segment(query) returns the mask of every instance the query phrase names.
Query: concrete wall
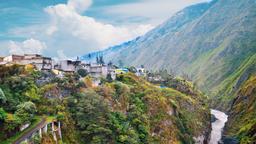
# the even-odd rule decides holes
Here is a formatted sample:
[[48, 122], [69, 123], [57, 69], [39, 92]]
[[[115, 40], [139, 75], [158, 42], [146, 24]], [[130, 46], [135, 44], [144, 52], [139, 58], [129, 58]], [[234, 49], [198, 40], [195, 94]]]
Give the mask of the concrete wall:
[[60, 61], [59, 64], [59, 69], [63, 71], [72, 72], [73, 72], [77, 69], [75, 69], [75, 65], [71, 64], [73, 63], [69, 64], [67, 60], [64, 61]]

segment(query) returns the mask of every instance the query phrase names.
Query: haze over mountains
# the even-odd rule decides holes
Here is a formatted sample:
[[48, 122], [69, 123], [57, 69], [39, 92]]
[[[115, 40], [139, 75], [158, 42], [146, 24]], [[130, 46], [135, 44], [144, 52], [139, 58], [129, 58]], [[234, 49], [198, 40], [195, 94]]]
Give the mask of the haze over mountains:
[[253, 73], [255, 73], [256, 49], [256, 0], [214, 0], [210, 2], [194, 5], [186, 8], [179, 12], [164, 23], [151, 31], [145, 35], [134, 40], [115, 47], [112, 47], [103, 51], [87, 54], [81, 58], [85, 60], [94, 59], [98, 55], [104, 55], [105, 61], [111, 61], [117, 64], [122, 63], [129, 66], [137, 66], [144, 65], [147, 69], [154, 70], [165, 69], [174, 71], [180, 74], [185, 73], [189, 75], [200, 88], [209, 94], [215, 96], [218, 94], [219, 99], [225, 102], [223, 107], [225, 107], [231, 98], [223, 98], [224, 95], [228, 97], [233, 94], [246, 79]]

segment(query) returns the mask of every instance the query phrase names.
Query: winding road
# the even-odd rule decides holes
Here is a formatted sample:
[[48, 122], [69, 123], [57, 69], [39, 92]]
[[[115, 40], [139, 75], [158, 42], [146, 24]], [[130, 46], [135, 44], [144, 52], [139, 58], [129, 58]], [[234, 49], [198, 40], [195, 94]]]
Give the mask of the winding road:
[[25, 133], [14, 142], [13, 144], [19, 144], [23, 141], [30, 137], [33, 133], [37, 131], [41, 128], [45, 126], [46, 122], [46, 118], [43, 118], [40, 123], [36, 125], [33, 129]]

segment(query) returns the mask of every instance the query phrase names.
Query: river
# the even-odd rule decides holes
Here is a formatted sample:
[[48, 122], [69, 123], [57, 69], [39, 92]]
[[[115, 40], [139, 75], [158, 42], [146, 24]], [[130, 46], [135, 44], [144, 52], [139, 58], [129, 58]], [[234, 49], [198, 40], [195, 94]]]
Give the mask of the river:
[[218, 142], [221, 142], [222, 132], [226, 122], [227, 122], [228, 118], [228, 116], [224, 113], [220, 111], [211, 109], [211, 114], [215, 116], [217, 120], [213, 122], [212, 123], [212, 129], [211, 136], [209, 144], [218, 144]]

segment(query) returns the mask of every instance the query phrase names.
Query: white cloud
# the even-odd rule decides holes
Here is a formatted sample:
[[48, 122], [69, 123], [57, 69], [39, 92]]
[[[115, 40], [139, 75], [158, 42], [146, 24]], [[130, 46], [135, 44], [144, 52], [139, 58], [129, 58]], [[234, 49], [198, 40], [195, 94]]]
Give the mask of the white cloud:
[[82, 12], [86, 10], [91, 6], [92, 2], [92, 0], [69, 0], [67, 4], [67, 6], [74, 10], [78, 12]]
[[12, 54], [25, 54], [23, 53], [30, 54], [41, 54], [43, 49], [46, 49], [46, 44], [43, 42], [38, 41], [40, 40], [36, 40], [32, 38], [19, 43], [19, 42], [10, 41], [9, 44], [9, 53]]
[[[93, 17], [83, 16], [77, 12], [77, 9], [81, 10], [85, 10], [91, 4], [89, 0], [86, 0], [84, 4], [82, 0], [71, 0], [66, 4], [60, 4], [53, 6], [48, 7], [44, 10], [52, 17], [52, 23], [50, 27], [46, 31], [48, 35], [54, 35], [58, 37], [58, 35], [69, 37], [75, 38], [82, 41], [87, 44], [86, 46], [92, 50], [97, 50], [109, 47], [110, 46], [116, 45], [121, 43], [132, 39], [140, 35], [144, 34], [148, 31], [153, 28], [150, 24], [145, 25], [141, 25], [136, 27], [131, 28], [125, 27], [117, 27], [110, 24], [106, 24], [96, 21]], [[89, 50], [85, 50], [84, 54]], [[63, 40], [59, 42], [64, 42]], [[76, 46], [74, 43], [74, 47]]]
[[57, 54], [58, 58], [58, 59], [62, 60], [69, 59], [64, 53], [63, 50], [58, 50], [57, 52], [58, 56]]
[[51, 26], [46, 30], [46, 34], [50, 36], [51, 35], [59, 29], [55, 26], [53, 25]]
[[[25, 52], [41, 53], [42, 51], [46, 56], [72, 57], [82, 55], [89, 52], [102, 49], [128, 41], [146, 33], [155, 26], [172, 15], [172, 14], [186, 6], [208, 0], [141, 0], [137, 2], [112, 6], [106, 6], [98, 10], [102, 10], [103, 15], [109, 17], [120, 16], [121, 18], [117, 24], [124, 24], [122, 25], [115, 25], [100, 22], [93, 18], [88, 16], [82, 15], [89, 8], [92, 3], [92, 0], [68, 0], [67, 4], [58, 4], [44, 8], [46, 13], [51, 19], [39, 25], [31, 25], [24, 28], [14, 28], [9, 31], [9, 35], [25, 38], [34, 38], [33, 40], [40, 42], [43, 48], [39, 49], [29, 48], [23, 44], [26, 42], [16, 42], [12, 41], [8, 43], [10, 52], [24, 53]], [[129, 23], [130, 18], [134, 17], [140, 17], [149, 19], [148, 23], [137, 21], [133, 23]], [[0, 46], [0, 54], [7, 50]]]
[[141, 1], [133, 3], [123, 4], [111, 6], [108, 6], [103, 9], [102, 9], [104, 13], [107, 13], [107, 15], [114, 15], [124, 17], [141, 17], [148, 18], [150, 23], [154, 25], [157, 25], [161, 23], [166, 20], [174, 14], [187, 6], [198, 3], [211, 1], [209, 0], [141, 0]]

